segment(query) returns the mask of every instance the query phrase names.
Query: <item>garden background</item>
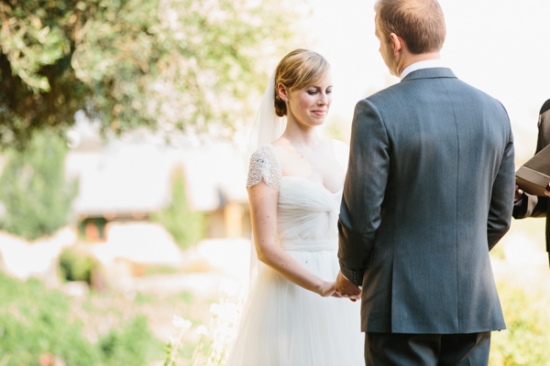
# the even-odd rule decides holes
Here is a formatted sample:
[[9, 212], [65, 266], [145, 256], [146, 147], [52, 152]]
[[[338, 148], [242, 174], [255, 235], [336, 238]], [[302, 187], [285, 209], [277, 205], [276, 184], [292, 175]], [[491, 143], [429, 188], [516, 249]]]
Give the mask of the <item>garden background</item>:
[[[389, 74], [378, 52], [378, 42], [374, 35], [374, 1], [284, 0], [3, 0], [0, 9], [0, 366], [222, 364], [236, 326], [247, 285], [251, 227], [245, 190], [247, 138], [255, 112], [268, 79], [278, 60], [295, 47], [310, 48], [323, 54], [333, 66], [334, 100], [323, 134], [348, 142], [355, 102], [399, 80]], [[459, 78], [499, 99], [509, 111], [516, 144], [517, 167], [535, 153], [538, 111], [550, 94], [550, 51], [544, 43], [550, 33], [550, 3], [538, 0], [440, 0], [447, 22], [447, 39], [441, 55]], [[544, 219], [513, 220], [512, 229], [490, 254], [508, 328], [493, 335], [490, 365], [550, 365], [550, 272], [544, 246]]]

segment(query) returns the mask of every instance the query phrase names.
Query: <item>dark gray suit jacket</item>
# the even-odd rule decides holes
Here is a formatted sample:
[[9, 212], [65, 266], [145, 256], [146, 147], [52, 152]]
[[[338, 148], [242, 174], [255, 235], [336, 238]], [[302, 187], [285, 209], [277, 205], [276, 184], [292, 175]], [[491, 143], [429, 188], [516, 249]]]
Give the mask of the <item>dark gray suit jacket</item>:
[[[546, 217], [546, 247], [548, 252], [550, 253], [550, 205], [548, 204], [549, 198], [547, 197], [540, 197], [527, 194], [524, 193], [519, 201], [515, 204], [513, 216], [518, 219], [528, 217]], [[540, 111], [538, 125], [538, 137], [536, 150], [536, 154], [545, 147], [550, 144], [550, 100], [547, 100], [543, 105]]]
[[339, 257], [342, 274], [357, 285], [362, 285], [362, 331], [374, 332], [454, 334], [480, 332], [505, 328], [503, 317], [490, 262], [489, 251], [510, 228], [515, 182], [513, 138], [509, 118], [504, 108], [497, 100], [462, 82], [448, 68], [432, 68], [414, 71], [397, 84], [359, 102], [356, 107], [353, 123], [349, 164], [339, 221]]

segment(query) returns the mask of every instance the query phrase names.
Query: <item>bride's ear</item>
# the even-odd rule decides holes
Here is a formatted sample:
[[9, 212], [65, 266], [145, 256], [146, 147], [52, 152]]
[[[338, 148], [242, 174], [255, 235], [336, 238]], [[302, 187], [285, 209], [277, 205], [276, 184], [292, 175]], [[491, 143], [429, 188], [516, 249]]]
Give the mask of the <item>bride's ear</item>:
[[288, 93], [285, 86], [281, 83], [280, 82], [277, 86], [278, 97], [279, 96], [284, 102], [288, 101]]

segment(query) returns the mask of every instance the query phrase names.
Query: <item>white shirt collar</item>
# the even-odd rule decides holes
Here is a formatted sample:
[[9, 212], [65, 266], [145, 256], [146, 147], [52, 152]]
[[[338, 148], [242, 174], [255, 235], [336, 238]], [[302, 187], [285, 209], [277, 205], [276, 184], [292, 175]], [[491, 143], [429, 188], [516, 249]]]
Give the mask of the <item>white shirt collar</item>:
[[422, 69], [430, 68], [447, 67], [444, 62], [440, 59], [429, 59], [431, 60], [426, 60], [417, 62], [410, 65], [404, 69], [400, 76], [401, 81], [403, 79], [409, 74], [414, 71]]

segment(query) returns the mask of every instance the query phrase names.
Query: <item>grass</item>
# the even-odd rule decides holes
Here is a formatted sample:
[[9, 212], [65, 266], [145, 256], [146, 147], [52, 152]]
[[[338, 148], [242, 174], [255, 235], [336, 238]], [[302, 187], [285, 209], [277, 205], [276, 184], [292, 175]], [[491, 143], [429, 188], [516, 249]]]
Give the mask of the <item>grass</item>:
[[505, 331], [493, 332], [489, 366], [550, 366], [550, 273], [545, 245], [545, 220], [538, 219], [512, 220], [512, 227], [510, 231], [491, 253], [493, 259], [495, 278], [507, 327]]
[[507, 330], [499, 332], [493, 332], [490, 365], [494, 366], [513, 366], [517, 365], [540, 366], [548, 366], [550, 362], [550, 293], [538, 291], [529, 291], [515, 285], [507, 283], [499, 283], [498, 287], [507, 326]]

